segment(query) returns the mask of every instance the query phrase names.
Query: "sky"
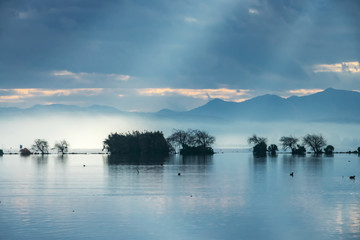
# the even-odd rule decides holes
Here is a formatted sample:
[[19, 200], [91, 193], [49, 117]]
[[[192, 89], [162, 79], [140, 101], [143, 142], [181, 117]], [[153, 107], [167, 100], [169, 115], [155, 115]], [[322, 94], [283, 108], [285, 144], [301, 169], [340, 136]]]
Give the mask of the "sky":
[[83, 106], [100, 105], [109, 105], [125, 111], [157, 111], [165, 108], [182, 111], [202, 105], [214, 98], [238, 102], [263, 94], [276, 94], [283, 97], [311, 94], [330, 87], [349, 90], [360, 90], [360, 2], [356, 0], [335, 1], [331, 0], [306, 1], [302, 0], [171, 0], [109, 0], [105, 1], [91, 0], [0, 0], [0, 107], [30, 107], [36, 104], [67, 104]]

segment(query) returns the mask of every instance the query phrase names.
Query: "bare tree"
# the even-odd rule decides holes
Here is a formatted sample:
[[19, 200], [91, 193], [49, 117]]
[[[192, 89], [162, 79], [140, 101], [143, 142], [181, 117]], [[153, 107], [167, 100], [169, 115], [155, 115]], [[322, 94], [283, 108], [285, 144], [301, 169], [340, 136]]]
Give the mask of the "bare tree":
[[[173, 129], [173, 133], [167, 138], [167, 140], [170, 144], [176, 148], [181, 148], [184, 144], [188, 144], [190, 140], [190, 134], [183, 130], [175, 129]], [[189, 129], [188, 132], [190, 131]]]
[[33, 146], [32, 144], [32, 150], [37, 153], [39, 153], [39, 152], [43, 155], [48, 153], [48, 142], [46, 140], [42, 139], [36, 139], [34, 142]]
[[63, 141], [57, 142], [55, 143], [54, 148], [59, 152], [57, 153], [61, 153], [62, 155], [66, 153], [68, 151], [69, 145], [67, 141], [65, 140], [61, 140]]
[[248, 138], [248, 143], [254, 145], [253, 150], [253, 155], [261, 157], [266, 156], [267, 148], [267, 143], [266, 145], [267, 139], [263, 137], [259, 137], [254, 134], [253, 136]]
[[210, 147], [215, 141], [215, 137], [210, 135], [205, 131], [197, 130], [193, 130], [194, 142], [196, 145], [206, 147]]
[[248, 143], [251, 144], [257, 145], [258, 144], [263, 142], [264, 143], [268, 142], [267, 141], [267, 139], [263, 137], [259, 137], [255, 135], [257, 134], [252, 135], [254, 136], [248, 138]]
[[298, 138], [291, 136], [288, 137], [284, 136], [280, 138], [280, 140], [282, 147], [284, 150], [291, 149], [293, 153], [295, 151], [297, 146]]
[[322, 135], [311, 134], [307, 134], [304, 138], [303, 136], [303, 144], [309, 146], [314, 152], [315, 153], [322, 153], [322, 149], [325, 145], [326, 147], [326, 141], [323, 137]]
[[173, 148], [178, 148], [181, 155], [182, 154], [213, 154], [213, 150], [211, 146], [215, 141], [215, 137], [211, 135], [205, 131], [188, 129], [186, 132], [182, 130], [174, 129], [172, 134], [167, 138], [167, 142], [171, 144]]

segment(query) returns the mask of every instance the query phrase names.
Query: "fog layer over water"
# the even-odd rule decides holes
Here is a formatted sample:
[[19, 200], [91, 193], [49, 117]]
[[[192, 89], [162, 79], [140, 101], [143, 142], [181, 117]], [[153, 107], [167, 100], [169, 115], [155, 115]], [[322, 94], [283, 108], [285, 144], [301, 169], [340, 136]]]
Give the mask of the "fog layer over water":
[[0, 148], [7, 149], [11, 148], [18, 150], [20, 144], [26, 147], [30, 147], [35, 138], [42, 138], [47, 140], [51, 146], [57, 141], [65, 138], [70, 144], [71, 148], [80, 149], [101, 149], [103, 140], [112, 132], [123, 132], [135, 130], [159, 130], [164, 132], [165, 137], [171, 134], [172, 128], [182, 129], [195, 128], [206, 130], [217, 138], [215, 148], [249, 148], [247, 141], [248, 137], [254, 134], [268, 138], [268, 143], [279, 144], [280, 137], [290, 135], [301, 137], [309, 133], [323, 134], [328, 143], [335, 146], [335, 151], [343, 151], [356, 150], [360, 145], [360, 138], [358, 134], [360, 131], [360, 124], [354, 123], [332, 123], [310, 122], [245, 122], [229, 121], [209, 119], [188, 120], [184, 119], [124, 116], [94, 116], [77, 114], [73, 115], [56, 115], [48, 116], [44, 115], [23, 117], [3, 117], [0, 121], [0, 131], [4, 137], [0, 140]]
[[[156, 164], [146, 164], [147, 159], [128, 159], [108, 158], [103, 155], [72, 155], [61, 157], [57, 155], [21, 157], [17, 155], [4, 155], [0, 160], [0, 239], [174, 239], [360, 239], [360, 207], [359, 181], [349, 179], [350, 175], [360, 175], [360, 157], [356, 155], [339, 154], [332, 157], [294, 157], [282, 154], [276, 157], [256, 158], [246, 153], [227, 153], [206, 157], [194, 157], [182, 158], [178, 156], [162, 159], [157, 159]], [[294, 172], [294, 177], [289, 176], [289, 172]]]

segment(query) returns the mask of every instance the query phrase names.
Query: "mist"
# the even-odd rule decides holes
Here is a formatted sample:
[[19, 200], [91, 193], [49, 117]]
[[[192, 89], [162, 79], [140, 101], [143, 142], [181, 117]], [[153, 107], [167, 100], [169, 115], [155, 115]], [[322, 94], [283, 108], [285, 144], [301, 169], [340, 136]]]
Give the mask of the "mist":
[[214, 147], [217, 149], [236, 148], [243, 149], [250, 148], [247, 142], [247, 138], [253, 134], [268, 138], [268, 144], [277, 144], [279, 147], [279, 140], [281, 136], [287, 136], [291, 135], [299, 138], [309, 133], [321, 134], [326, 138], [327, 142], [335, 147], [335, 151], [347, 151], [357, 149], [360, 145], [360, 137], [354, 133], [360, 132], [360, 128], [359, 124], [314, 122], [298, 122], [294, 121], [280, 122], [230, 121], [219, 121], [212, 119], [190, 119], [160, 118], [152, 116], [140, 115], [115, 115], [107, 116], [103, 115], [73, 114], [53, 114], [51, 115], [32, 115], [24, 117], [3, 117], [0, 121], [0, 130], [3, 137], [0, 141], [0, 148], [9, 151], [18, 151], [21, 144], [24, 147], [30, 148], [35, 139], [39, 138], [47, 140], [50, 146], [54, 146], [55, 142], [64, 139], [70, 143], [70, 151], [80, 150], [78, 149], [88, 150], [92, 149], [101, 150], [104, 139], [112, 132], [124, 132], [136, 130], [142, 131], [147, 130], [151, 131], [158, 130], [162, 131], [166, 137], [170, 135], [173, 129], [198, 129], [205, 130], [216, 137], [216, 142]]

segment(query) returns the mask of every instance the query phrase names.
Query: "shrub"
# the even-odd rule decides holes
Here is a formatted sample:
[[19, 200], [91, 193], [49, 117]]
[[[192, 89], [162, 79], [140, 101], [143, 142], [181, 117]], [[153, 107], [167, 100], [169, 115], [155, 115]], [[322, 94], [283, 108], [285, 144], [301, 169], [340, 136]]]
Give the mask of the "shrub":
[[168, 155], [171, 149], [169, 145], [165, 139], [162, 132], [157, 131], [151, 132], [146, 131], [144, 132], [134, 131], [131, 133], [113, 133], [109, 135], [107, 139], [103, 142], [103, 149], [105, 149], [112, 154], [123, 154], [146, 155]]
[[211, 155], [215, 153], [211, 147], [197, 146], [193, 146], [183, 145], [183, 147], [180, 151], [180, 154], [183, 155]]
[[20, 155], [23, 156], [29, 156], [31, 153], [29, 149], [25, 148], [24, 148], [20, 150]]
[[327, 155], [333, 154], [334, 150], [334, 147], [332, 145], [328, 145], [324, 150], [325, 154], [329, 154]]
[[257, 144], [256, 144], [253, 149], [253, 154], [258, 157], [261, 157], [266, 156], [267, 148], [267, 146], [265, 142], [261, 142]]
[[305, 155], [306, 153], [306, 148], [303, 146], [297, 145], [297, 147], [292, 150], [292, 154], [297, 155]]
[[272, 155], [276, 155], [276, 153], [278, 150], [278, 149], [277, 145], [273, 144], [271, 144], [268, 148], [268, 152]]

